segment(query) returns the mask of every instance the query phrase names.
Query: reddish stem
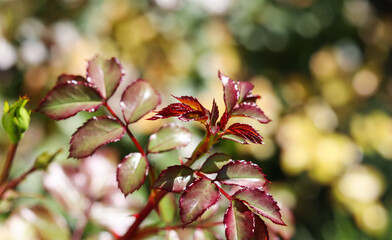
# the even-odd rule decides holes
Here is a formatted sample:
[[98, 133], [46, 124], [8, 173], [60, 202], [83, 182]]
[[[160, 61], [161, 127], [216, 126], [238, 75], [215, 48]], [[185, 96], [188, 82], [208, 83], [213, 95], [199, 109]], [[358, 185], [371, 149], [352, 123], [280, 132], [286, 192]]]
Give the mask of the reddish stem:
[[128, 124], [123, 123], [123, 122], [117, 115], [113, 110], [108, 104], [107, 102], [103, 102], [105, 103], [103, 104], [111, 114], [114, 117], [122, 124], [126, 131], [128, 136], [130, 137], [132, 141], [135, 145], [139, 152], [145, 157], [146, 157], [146, 154], [144, 150], [140, 144], [129, 129], [127, 125]]
[[7, 156], [6, 160], [0, 174], [0, 186], [2, 186], [8, 178], [10, 169], [15, 155], [18, 144], [19, 143], [12, 143], [10, 146]]

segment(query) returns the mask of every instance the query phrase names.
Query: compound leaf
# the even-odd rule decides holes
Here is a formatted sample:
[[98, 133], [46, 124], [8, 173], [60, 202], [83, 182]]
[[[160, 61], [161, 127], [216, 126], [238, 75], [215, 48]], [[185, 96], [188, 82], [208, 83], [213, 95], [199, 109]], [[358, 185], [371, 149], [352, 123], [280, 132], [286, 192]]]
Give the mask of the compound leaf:
[[70, 145], [70, 157], [79, 158], [87, 157], [91, 155], [101, 146], [106, 144], [110, 142], [114, 142], [120, 140], [123, 136], [125, 132], [123, 125], [113, 118], [106, 116], [101, 117], [94, 117], [89, 120], [74, 133], [71, 140]]
[[56, 120], [66, 119], [72, 116], [81, 111], [87, 111], [92, 112], [97, 110], [102, 104], [102, 99], [97, 91], [90, 84], [83, 82], [64, 82], [57, 85], [52, 89], [40, 103], [36, 111], [43, 113]]
[[272, 196], [264, 191], [257, 189], [249, 189], [245, 188], [240, 190], [232, 196], [243, 201], [252, 209], [254, 213], [258, 215], [269, 219], [273, 222], [280, 225], [285, 225], [281, 217], [280, 210], [278, 206], [276, 201], [274, 200]]
[[226, 211], [224, 218], [225, 233], [227, 240], [247, 240], [251, 239], [253, 233], [254, 225], [254, 221], [253, 214], [240, 200], [233, 199], [229, 207]]
[[146, 81], [142, 79], [139, 79], [134, 82], [130, 84], [124, 92], [122, 96], [120, 105], [122, 109], [124, 118], [127, 123], [131, 123], [135, 122], [151, 111], [155, 109], [161, 102], [161, 98], [158, 92]]
[[223, 184], [230, 185], [235, 185], [250, 188], [262, 188], [268, 182], [265, 177], [260, 168], [255, 164], [242, 160], [238, 160], [240, 161], [231, 162], [222, 167], [222, 168], [218, 173], [216, 180]]
[[219, 200], [220, 194], [218, 187], [210, 180], [206, 178], [202, 177], [197, 180], [187, 188], [180, 198], [179, 200], [180, 212], [181, 219], [183, 224], [186, 225], [194, 221], [204, 213], [207, 209], [213, 205]]
[[143, 184], [146, 176], [148, 172], [148, 162], [146, 158], [142, 154], [138, 153], [131, 153], [125, 157], [117, 167], [117, 176], [118, 186], [126, 197], [130, 193], [131, 193], [140, 188]]
[[107, 99], [111, 97], [119, 85], [122, 79], [124, 72], [120, 63], [117, 58], [106, 59], [102, 59], [98, 57], [96, 57], [89, 61], [88, 60], [87, 75], [87, 81], [91, 83], [96, 87], [103, 98]]
[[193, 179], [195, 179], [193, 175], [194, 171], [190, 168], [183, 166], [175, 165], [177, 166], [172, 166], [162, 171], [153, 185], [152, 188], [156, 188], [171, 192], [177, 192], [175, 193], [181, 192], [195, 180]]

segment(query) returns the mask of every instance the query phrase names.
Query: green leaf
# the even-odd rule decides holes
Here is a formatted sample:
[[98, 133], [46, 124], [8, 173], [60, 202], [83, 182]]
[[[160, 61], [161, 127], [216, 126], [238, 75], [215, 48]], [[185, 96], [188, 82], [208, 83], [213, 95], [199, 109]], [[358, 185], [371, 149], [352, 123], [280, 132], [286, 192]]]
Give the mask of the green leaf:
[[125, 129], [122, 124], [113, 118], [111, 117], [104, 116], [100, 117], [94, 117], [88, 121], [73, 134], [70, 144], [70, 152], [69, 156], [76, 158], [82, 158], [87, 157], [93, 154], [99, 147], [108, 143], [117, 141], [121, 139], [125, 133]]
[[227, 240], [247, 240], [251, 239], [253, 233], [254, 225], [254, 221], [253, 214], [240, 200], [233, 199], [229, 207], [226, 211], [224, 218], [225, 233]]
[[219, 171], [224, 165], [230, 162], [231, 162], [230, 156], [227, 155], [222, 153], [215, 153], [210, 156], [207, 159], [202, 166], [200, 170], [201, 171], [205, 173], [215, 173]]
[[124, 92], [122, 96], [120, 105], [122, 109], [124, 118], [127, 123], [135, 122], [151, 111], [155, 109], [161, 102], [161, 98], [158, 92], [153, 88], [151, 86], [148, 82], [142, 79], [139, 79], [134, 82], [130, 84]]
[[256, 189], [241, 189], [232, 196], [242, 201], [247, 205], [248, 205], [253, 212], [258, 215], [269, 219], [273, 222], [280, 225], [285, 225], [281, 217], [280, 210], [276, 202], [271, 195], [262, 190]]
[[181, 147], [186, 146], [190, 141], [192, 136], [190, 132], [182, 126], [175, 124], [169, 124], [162, 127], [155, 133], [150, 136], [148, 146], [148, 153], [159, 153], [172, 150]]
[[197, 180], [191, 185], [190, 185], [182, 195], [179, 200], [180, 212], [182, 223], [186, 225], [194, 221], [204, 213], [207, 209], [213, 205], [219, 200], [220, 194], [218, 187], [210, 180], [206, 178], [202, 177]]
[[195, 180], [193, 179], [195, 179], [193, 175], [194, 171], [191, 168], [183, 166], [175, 165], [177, 166], [171, 166], [161, 172], [154, 184], [152, 188], [156, 188], [171, 192], [181, 192]]
[[268, 182], [265, 177], [261, 170], [257, 165], [247, 161], [239, 160], [240, 161], [231, 162], [222, 167], [222, 168], [218, 173], [216, 180], [223, 184], [230, 185], [235, 185], [250, 188], [260, 188], [264, 187], [267, 182]]
[[167, 224], [172, 224], [176, 215], [177, 204], [176, 204], [174, 196], [171, 194], [166, 194], [161, 200], [158, 205], [158, 207], [161, 219]]
[[101, 95], [105, 99], [109, 99], [113, 94], [122, 80], [124, 73], [121, 64], [117, 58], [113, 58], [109, 60], [105, 60], [98, 57], [96, 57], [89, 61], [88, 60], [87, 75], [87, 81], [93, 84], [97, 89]]
[[237, 142], [241, 144], [249, 144], [246, 140], [245, 138], [232, 134], [226, 134], [221, 137], [224, 139], [231, 140]]
[[126, 197], [130, 193], [131, 193], [140, 188], [143, 184], [147, 175], [148, 171], [148, 162], [146, 158], [142, 154], [138, 153], [131, 153], [125, 157], [117, 167], [117, 176], [118, 186]]
[[89, 84], [84, 82], [79, 82], [74, 81], [70, 82], [66, 82], [56, 85], [46, 96], [40, 103], [36, 111], [43, 113], [52, 118], [56, 120], [66, 119], [72, 116], [81, 111], [87, 111], [92, 112], [97, 110], [102, 104], [102, 99], [100, 95], [96, 90], [96, 89]]

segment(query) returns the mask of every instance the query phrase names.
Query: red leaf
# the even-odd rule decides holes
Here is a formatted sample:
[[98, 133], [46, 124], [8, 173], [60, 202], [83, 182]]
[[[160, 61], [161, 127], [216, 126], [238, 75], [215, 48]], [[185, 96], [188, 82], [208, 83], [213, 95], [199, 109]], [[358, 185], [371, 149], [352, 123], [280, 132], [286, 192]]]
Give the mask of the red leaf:
[[234, 197], [242, 201], [249, 206], [251, 210], [253, 210], [256, 215], [262, 216], [269, 219], [273, 222], [280, 225], [285, 225], [281, 217], [280, 210], [276, 202], [271, 195], [259, 189], [252, 189], [244, 188], [235, 193], [233, 196]]
[[190, 111], [193, 111], [193, 109], [187, 105], [182, 103], [175, 103], [171, 104], [159, 111], [158, 111], [156, 115], [146, 120], [152, 120], [163, 119], [171, 117], [176, 117], [181, 116], [181, 115]]
[[260, 167], [253, 163], [242, 160], [238, 160], [240, 161], [231, 162], [222, 167], [219, 171], [217, 176], [215, 180], [216, 180], [223, 184], [230, 185], [235, 185], [250, 188], [261, 188], [265, 186], [268, 182]]
[[131, 153], [125, 157], [117, 167], [117, 179], [118, 185], [120, 189], [126, 197], [130, 193], [131, 193], [138, 189], [144, 184], [145, 178], [148, 173], [148, 160], [139, 153]]
[[193, 182], [195, 178], [194, 179], [193, 173], [194, 171], [190, 168], [184, 166], [180, 166], [176, 165], [178, 166], [172, 166], [162, 171], [153, 185], [152, 188], [156, 188], [171, 192], [177, 192], [175, 193], [181, 192]]
[[219, 200], [220, 194], [218, 187], [210, 180], [206, 178], [202, 177], [197, 180], [188, 187], [182, 195], [179, 200], [180, 209], [180, 213], [181, 219], [184, 225], [186, 225], [194, 221], [204, 213], [207, 209], [213, 205]]
[[64, 74], [60, 75], [57, 79], [57, 84], [64, 83], [70, 81], [83, 82], [87, 82], [87, 80], [83, 77], [79, 75], [71, 75], [67, 74]]
[[70, 145], [70, 152], [69, 156], [76, 158], [82, 158], [87, 157], [91, 155], [100, 147], [110, 142], [115, 142], [119, 140], [124, 136], [125, 130], [122, 124], [115, 119], [111, 117], [105, 116], [95, 117], [89, 120], [74, 133], [71, 140]]
[[265, 124], [271, 121], [258, 106], [254, 103], [244, 102], [246, 103], [242, 103], [233, 109], [231, 116], [235, 116], [248, 117], [253, 118], [257, 120], [261, 123]]
[[119, 85], [122, 80], [124, 74], [122, 66], [117, 58], [113, 58], [109, 60], [105, 60], [98, 57], [96, 57], [89, 61], [88, 60], [87, 73], [87, 81], [93, 84], [99, 91], [103, 98], [107, 99], [111, 97]]
[[226, 109], [225, 111], [221, 118], [219, 123], [218, 124], [220, 128], [220, 130], [223, 130], [225, 128], [228, 121], [228, 114]]
[[187, 105], [192, 108], [192, 109], [197, 111], [204, 112], [205, 110], [205, 109], [197, 99], [191, 96], [184, 96], [178, 97], [172, 96], [182, 103]]
[[238, 136], [243, 138], [253, 143], [263, 144], [263, 140], [262, 142], [263, 137], [261, 137], [257, 131], [251, 126], [246, 124], [236, 123], [232, 125], [225, 131], [225, 134], [230, 134]]
[[237, 103], [239, 99], [239, 89], [237, 83], [228, 77], [224, 75], [219, 71], [218, 73], [218, 77], [219, 77], [223, 85], [224, 93], [224, 99], [226, 107], [227, 112], [231, 112], [231, 111]]
[[192, 111], [185, 113], [180, 116], [179, 119], [185, 122], [190, 121], [194, 121], [205, 122], [208, 118], [204, 111]]
[[269, 236], [266, 224], [265, 223], [259, 216], [254, 214], [254, 215], [255, 224], [254, 233], [251, 240], [269, 240]]
[[239, 82], [241, 81], [237, 82], [239, 87], [239, 102], [242, 102], [245, 97], [249, 95], [254, 87], [254, 85], [248, 82]]
[[217, 105], [215, 101], [215, 99], [213, 99], [213, 102], [210, 115], [210, 124], [211, 126], [215, 126], [218, 118], [219, 118], [219, 110]]
[[257, 99], [260, 99], [261, 97], [260, 95], [256, 95], [250, 94], [246, 96], [241, 102], [251, 102], [255, 103]]
[[102, 99], [100, 95], [95, 88], [88, 83], [84, 82], [68, 81], [57, 85], [52, 89], [40, 103], [36, 111], [43, 113], [56, 120], [66, 119], [72, 116], [81, 111], [87, 111], [92, 112], [97, 110], [102, 104]]
[[253, 214], [240, 200], [233, 199], [229, 207], [226, 211], [224, 218], [225, 233], [227, 240], [247, 240], [251, 239], [253, 233], [254, 225], [254, 221]]

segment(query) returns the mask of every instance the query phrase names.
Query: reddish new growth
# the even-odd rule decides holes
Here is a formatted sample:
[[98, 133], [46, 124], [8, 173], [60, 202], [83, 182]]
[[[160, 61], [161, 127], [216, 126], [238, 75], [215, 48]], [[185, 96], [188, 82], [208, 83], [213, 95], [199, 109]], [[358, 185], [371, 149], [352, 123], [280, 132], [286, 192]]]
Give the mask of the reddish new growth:
[[232, 117], [249, 117], [255, 119], [264, 124], [265, 124], [271, 121], [258, 106], [255, 102], [261, 97], [258, 95], [253, 95], [251, 92], [254, 86], [251, 83], [235, 81], [219, 72], [218, 75], [223, 85], [224, 91], [224, 99], [226, 108], [219, 122], [217, 121], [219, 117], [219, 110], [216, 104], [215, 100], [213, 100], [211, 112], [205, 108], [196, 98], [189, 96], [174, 97], [181, 103], [173, 103], [164, 108], [156, 113], [156, 115], [147, 120], [154, 120], [175, 117], [185, 122], [190, 121], [196, 121], [201, 123], [206, 126], [208, 132], [212, 135], [230, 139], [245, 144], [250, 142], [252, 143], [263, 144], [262, 137], [252, 126], [245, 124], [235, 123], [226, 129], [227, 121]]

